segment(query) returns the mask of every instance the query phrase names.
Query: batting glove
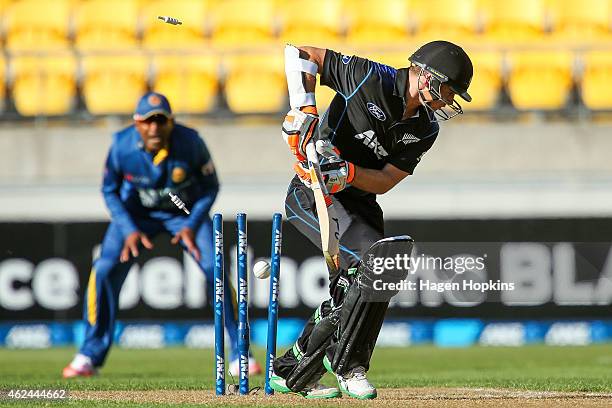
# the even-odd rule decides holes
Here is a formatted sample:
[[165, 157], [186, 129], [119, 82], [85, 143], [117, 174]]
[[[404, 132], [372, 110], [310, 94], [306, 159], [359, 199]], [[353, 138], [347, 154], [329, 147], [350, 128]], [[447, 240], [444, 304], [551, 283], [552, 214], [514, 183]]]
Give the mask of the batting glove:
[[[355, 168], [353, 164], [340, 158], [339, 151], [327, 140], [320, 140], [316, 142], [316, 150], [323, 158], [320, 165], [322, 177], [329, 193], [333, 194], [343, 190], [353, 182], [355, 174]], [[310, 187], [311, 181], [309, 170], [305, 162], [296, 162], [294, 165], [294, 170], [300, 179], [306, 186]]]
[[306, 145], [316, 134], [319, 123], [319, 118], [316, 107], [312, 106], [306, 106], [301, 108], [294, 108], [289, 111], [285, 117], [282, 127], [282, 134], [285, 141], [288, 145], [291, 151], [299, 161], [306, 161]]

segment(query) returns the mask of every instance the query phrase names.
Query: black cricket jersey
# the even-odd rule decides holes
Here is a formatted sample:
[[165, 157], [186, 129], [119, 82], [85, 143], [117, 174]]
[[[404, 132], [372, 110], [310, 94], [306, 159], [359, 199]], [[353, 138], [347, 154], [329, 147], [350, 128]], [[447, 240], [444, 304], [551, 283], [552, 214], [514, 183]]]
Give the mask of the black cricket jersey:
[[321, 84], [328, 86], [337, 92], [321, 122], [320, 131], [326, 137], [340, 150], [342, 158], [362, 167], [381, 170], [387, 162], [412, 175], [422, 156], [433, 144], [437, 136], [439, 128], [438, 123], [432, 123], [424, 107], [420, 107], [418, 113], [414, 117], [401, 121], [405, 107], [405, 95], [408, 78], [408, 68], [397, 69], [356, 56], [344, 56], [331, 50], [327, 50], [321, 77]]
[[[328, 109], [321, 118], [320, 131], [323, 137], [327, 137], [340, 151], [342, 158], [361, 167], [380, 170], [388, 163], [412, 175], [424, 153], [430, 149], [438, 135], [439, 125], [431, 122], [425, 108], [421, 106], [415, 116], [401, 121], [405, 107], [405, 94], [408, 81], [408, 68], [396, 69], [386, 65], [355, 56], [344, 56], [332, 50], [327, 50], [321, 75], [321, 84], [328, 86], [337, 92]], [[353, 187], [349, 187], [333, 195], [349, 210], [360, 214], [379, 231], [383, 230], [382, 211], [376, 201], [376, 195]]]

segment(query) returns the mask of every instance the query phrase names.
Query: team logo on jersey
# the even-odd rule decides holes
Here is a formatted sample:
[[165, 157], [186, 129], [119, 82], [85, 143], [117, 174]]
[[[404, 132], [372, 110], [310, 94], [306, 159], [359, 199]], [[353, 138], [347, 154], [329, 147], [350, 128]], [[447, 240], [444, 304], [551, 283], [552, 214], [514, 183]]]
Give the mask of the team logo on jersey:
[[362, 141], [364, 145], [365, 145], [372, 150], [378, 159], [388, 156], [388, 154], [381, 144], [378, 141], [373, 130], [369, 130], [362, 133], [355, 135], [355, 138]]
[[186, 174], [185, 170], [183, 168], [179, 167], [175, 167], [174, 169], [173, 167], [171, 178], [172, 176], [172, 181], [177, 184], [182, 182], [185, 180]]
[[380, 121], [382, 121], [386, 120], [386, 116], [382, 109], [380, 108], [376, 105], [374, 103], [368, 102], [367, 107], [369, 111], [372, 115], [373, 116]]
[[401, 141], [402, 142], [407, 145], [407, 144], [412, 143], [418, 142], [421, 140], [415, 136], [414, 135], [409, 133], [405, 133], [402, 138]]
[[349, 63], [352, 57], [353, 56], [345, 56], [343, 55], [341, 59], [342, 63], [346, 65]]

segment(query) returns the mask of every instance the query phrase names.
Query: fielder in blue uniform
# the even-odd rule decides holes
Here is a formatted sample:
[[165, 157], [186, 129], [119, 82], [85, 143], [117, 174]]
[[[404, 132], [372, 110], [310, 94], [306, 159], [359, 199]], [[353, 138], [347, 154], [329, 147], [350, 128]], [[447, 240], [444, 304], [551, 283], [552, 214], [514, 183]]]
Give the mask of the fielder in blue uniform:
[[[208, 215], [219, 190], [219, 183], [210, 154], [203, 140], [196, 131], [174, 121], [170, 105], [165, 96], [157, 93], [148, 93], [140, 99], [134, 117], [134, 124], [116, 133], [107, 157], [103, 181], [102, 192], [112, 220], [104, 238], [100, 256], [93, 264], [84, 303], [84, 318], [86, 325], [85, 341], [73, 361], [62, 371], [65, 378], [94, 375], [104, 363], [112, 343], [120, 290], [129, 270], [142, 247], [153, 249], [151, 239], [160, 232], [170, 233], [172, 244], [179, 244], [193, 256], [206, 276], [209, 301], [214, 298], [212, 221]], [[237, 335], [235, 291], [226, 277], [225, 282], [225, 322], [231, 341], [231, 358], [237, 362]], [[173, 204], [169, 193], [176, 194], [190, 210], [189, 216]], [[256, 372], [259, 366], [253, 361], [252, 371]]]

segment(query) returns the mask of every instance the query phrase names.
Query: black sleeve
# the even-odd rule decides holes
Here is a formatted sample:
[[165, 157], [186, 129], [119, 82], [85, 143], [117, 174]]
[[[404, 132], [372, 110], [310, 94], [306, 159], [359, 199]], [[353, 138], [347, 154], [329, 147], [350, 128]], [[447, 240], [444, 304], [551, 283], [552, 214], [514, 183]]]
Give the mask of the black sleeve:
[[389, 163], [403, 171], [413, 174], [414, 170], [420, 161], [422, 157], [431, 147], [437, 137], [430, 137], [418, 142], [405, 145], [399, 142], [395, 152], [394, 150], [387, 161]]
[[359, 85], [366, 77], [371, 68], [371, 62], [367, 59], [355, 56], [344, 56], [337, 52], [327, 49], [320, 80], [321, 84], [327, 86], [348, 97]]

